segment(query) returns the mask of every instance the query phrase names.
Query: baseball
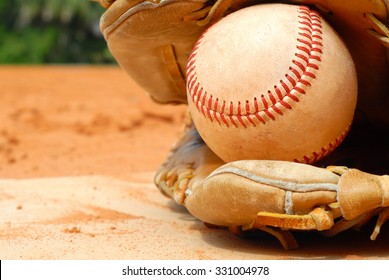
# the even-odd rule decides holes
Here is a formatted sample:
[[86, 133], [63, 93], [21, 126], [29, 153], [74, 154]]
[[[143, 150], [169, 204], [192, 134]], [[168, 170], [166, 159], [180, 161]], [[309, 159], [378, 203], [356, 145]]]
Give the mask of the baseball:
[[188, 104], [193, 121], [199, 133], [208, 146], [221, 158], [227, 162], [245, 159], [281, 160], [308, 163], [314, 163], [329, 154], [342, 142], [351, 126], [357, 99], [357, 79], [354, 63], [344, 43], [328, 23], [315, 11], [305, 6], [278, 4], [262, 4], [243, 9], [228, 15], [212, 26], [200, 37], [189, 58], [186, 71]]

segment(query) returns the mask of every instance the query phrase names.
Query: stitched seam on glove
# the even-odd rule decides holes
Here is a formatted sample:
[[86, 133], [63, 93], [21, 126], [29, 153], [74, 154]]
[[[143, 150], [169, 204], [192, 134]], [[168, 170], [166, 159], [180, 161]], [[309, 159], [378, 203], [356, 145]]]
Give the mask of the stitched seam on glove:
[[235, 174], [255, 182], [279, 188], [287, 191], [300, 192], [326, 191], [337, 191], [338, 187], [337, 184], [329, 183], [300, 183], [288, 181], [279, 180], [265, 177], [254, 174], [248, 171], [237, 168], [231, 167], [223, 167], [225, 168], [220, 168], [213, 172], [209, 175], [208, 179], [214, 176], [230, 173], [231, 174]]

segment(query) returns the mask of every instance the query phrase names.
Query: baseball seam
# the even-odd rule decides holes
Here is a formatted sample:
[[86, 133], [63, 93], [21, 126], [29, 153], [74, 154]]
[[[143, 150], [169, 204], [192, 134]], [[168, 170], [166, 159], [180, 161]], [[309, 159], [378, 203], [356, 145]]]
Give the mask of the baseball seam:
[[314, 11], [312, 11], [307, 7], [302, 6], [298, 8], [299, 27], [295, 55], [284, 78], [277, 84], [267, 91], [267, 99], [263, 93], [251, 101], [237, 102], [222, 100], [216, 98], [205, 90], [197, 79], [196, 68], [196, 57], [198, 49], [206, 32], [200, 37], [193, 50], [188, 60], [187, 67], [187, 78], [188, 92], [193, 103], [204, 116], [212, 121], [217, 121], [220, 125], [225, 124], [228, 128], [231, 124], [236, 127], [241, 126], [246, 127], [250, 125], [254, 127], [275, 119], [277, 115], [283, 115], [283, 111], [293, 109], [293, 102], [299, 102], [300, 96], [306, 94], [305, 89], [311, 85], [310, 81], [316, 78], [315, 72], [319, 69], [318, 61], [321, 62], [322, 46], [322, 30], [321, 17]]

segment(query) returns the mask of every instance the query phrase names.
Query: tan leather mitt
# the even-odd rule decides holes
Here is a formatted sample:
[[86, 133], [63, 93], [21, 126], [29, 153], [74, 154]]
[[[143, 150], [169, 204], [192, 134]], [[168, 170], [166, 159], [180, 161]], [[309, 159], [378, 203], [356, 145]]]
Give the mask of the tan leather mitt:
[[226, 227], [238, 234], [248, 231], [260, 230], [270, 233], [280, 240], [284, 248], [294, 248], [298, 246], [291, 232], [315, 230], [329, 237], [347, 229], [360, 227], [374, 216], [378, 217], [371, 239], [376, 239], [382, 225], [389, 217], [389, 175], [389, 148], [388, 130], [389, 126], [389, 57], [388, 0], [304, 0], [298, 1], [224, 0], [213, 1], [197, 0], [99, 0], [107, 9], [101, 19], [101, 29], [111, 52], [118, 62], [129, 75], [148, 91], [153, 100], [162, 103], [186, 103], [185, 70], [188, 57], [194, 45], [206, 28], [224, 16], [244, 7], [271, 2], [306, 5], [322, 14], [344, 40], [351, 53], [357, 68], [359, 88], [358, 102], [354, 125], [342, 145], [330, 156], [313, 166], [305, 164], [278, 161], [252, 160], [225, 163], [212, 152], [201, 139], [188, 116], [183, 133], [170, 155], [155, 177], [155, 182], [161, 191], [188, 209], [190, 213], [207, 224]]

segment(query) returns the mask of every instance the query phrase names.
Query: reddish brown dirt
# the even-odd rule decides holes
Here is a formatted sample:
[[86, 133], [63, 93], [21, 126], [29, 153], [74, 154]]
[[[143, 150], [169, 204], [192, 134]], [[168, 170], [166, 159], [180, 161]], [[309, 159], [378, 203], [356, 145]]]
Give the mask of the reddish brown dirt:
[[163, 106], [154, 104], [140, 88], [135, 85], [118, 67], [60, 67], [33, 68], [27, 67], [0, 67], [1, 92], [0, 99], [1, 106], [0, 117], [0, 173], [1, 177], [20, 178], [44, 176], [85, 175], [111, 175], [116, 177], [125, 178], [134, 172], [155, 170], [164, 159], [179, 129], [184, 110], [183, 106]]
[[362, 259], [389, 258], [389, 228], [386, 224], [376, 242], [369, 241], [369, 235], [372, 225], [361, 231], [345, 233], [333, 238], [325, 238], [315, 233], [297, 234], [301, 249], [285, 252], [273, 237], [263, 234], [246, 239], [237, 237], [225, 230], [208, 228], [170, 200], [159, 193], [153, 182], [154, 173], [166, 157], [179, 132], [185, 106], [164, 106], [153, 103], [141, 89], [117, 67], [58, 66], [30, 67], [2, 66], [0, 72], [0, 259], [290, 259], [302, 258], [315, 259]]

